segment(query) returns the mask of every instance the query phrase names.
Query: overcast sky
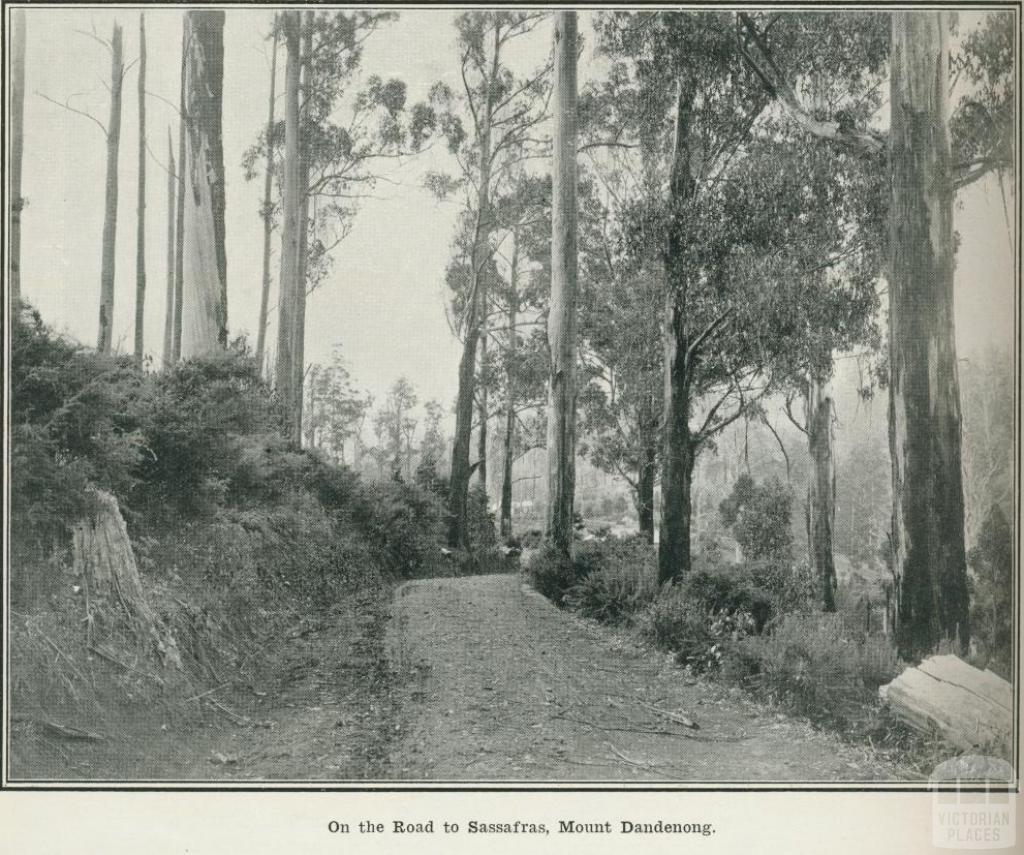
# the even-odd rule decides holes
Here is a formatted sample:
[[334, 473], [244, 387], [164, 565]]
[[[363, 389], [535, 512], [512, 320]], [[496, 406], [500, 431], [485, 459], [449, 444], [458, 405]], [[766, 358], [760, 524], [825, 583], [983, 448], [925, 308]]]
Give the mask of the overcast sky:
[[[125, 28], [125, 56], [130, 61], [138, 55], [138, 13], [123, 8], [115, 11], [44, 7], [28, 9], [23, 194], [29, 200], [22, 219], [22, 287], [25, 298], [38, 307], [48, 322], [87, 344], [96, 342], [105, 157], [103, 133], [91, 122], [43, 99], [37, 92], [87, 111], [106, 122], [108, 109], [109, 54], [82, 30], [108, 37], [115, 16]], [[334, 344], [341, 343], [356, 383], [380, 399], [396, 377], [405, 374], [418, 389], [421, 401], [436, 397], [447, 406], [455, 398], [459, 348], [446, 323], [444, 274], [456, 213], [455, 205], [438, 203], [420, 187], [425, 170], [453, 167], [439, 148], [394, 167], [359, 214], [351, 234], [337, 250], [331, 278], [311, 296], [307, 310], [306, 361], [327, 362]], [[225, 33], [224, 144], [227, 185], [228, 314], [231, 333], [247, 332], [254, 342], [261, 280], [262, 223], [258, 215], [263, 181], [245, 182], [240, 161], [265, 121], [269, 70], [269, 10], [227, 9]], [[958, 340], [962, 356], [972, 356], [991, 343], [1011, 345], [1013, 329], [1012, 252], [998, 182], [989, 179], [968, 189], [959, 197], [955, 224], [962, 237], [956, 277]], [[148, 352], [159, 354], [164, 320], [167, 132], [177, 141], [175, 110], [154, 96], [177, 102], [182, 11], [150, 8], [146, 12], [148, 67], [147, 135], [153, 154], [147, 162], [147, 266], [149, 282], [145, 330]], [[411, 10], [375, 35], [366, 45], [364, 71], [407, 81], [411, 102], [423, 98], [432, 83], [441, 79], [458, 88], [458, 59], [454, 49], [453, 10]], [[129, 352], [133, 335], [137, 132], [136, 66], [131, 67], [125, 82], [119, 174], [120, 198], [114, 328], [115, 345]], [[523, 45], [522, 66], [531, 66], [545, 58], [551, 29], [542, 25]], [[592, 55], [590, 37], [579, 68], [582, 81], [600, 64]], [[581, 13], [581, 30], [588, 35], [590, 14]]]

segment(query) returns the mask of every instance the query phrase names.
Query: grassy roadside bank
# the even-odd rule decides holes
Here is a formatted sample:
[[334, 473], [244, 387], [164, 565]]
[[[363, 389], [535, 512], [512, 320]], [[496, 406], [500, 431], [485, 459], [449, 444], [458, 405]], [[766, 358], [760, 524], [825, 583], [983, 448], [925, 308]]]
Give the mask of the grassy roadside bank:
[[[63, 667], [40, 665], [21, 653], [45, 632], [42, 614], [15, 616], [12, 625], [15, 655], [10, 768], [13, 780], [155, 781], [361, 779], [386, 777], [389, 740], [395, 732], [394, 674], [389, 668], [384, 641], [394, 583], [384, 580], [372, 586], [338, 591], [330, 603], [297, 602], [266, 610], [244, 645], [231, 648], [235, 658], [211, 652], [227, 653], [227, 638], [212, 631], [205, 639], [211, 650], [208, 679], [186, 695], [183, 686], [161, 687], [139, 669], [133, 673], [63, 636], [53, 647], [42, 641]], [[28, 679], [37, 689], [43, 681], [62, 684], [66, 699], [43, 709], [31, 702], [38, 696], [23, 689]]]
[[[10, 640], [13, 777], [48, 779], [206, 778], [215, 775], [286, 777], [363, 777], [379, 773], [390, 719], [382, 627], [393, 587], [400, 579], [454, 572], [441, 553], [443, 497], [425, 485], [395, 481], [367, 483], [320, 451], [297, 448], [286, 439], [280, 407], [243, 342], [207, 358], [184, 361], [158, 373], [144, 371], [128, 357], [104, 356], [59, 336], [25, 305], [12, 323], [11, 610]], [[299, 746], [302, 724], [336, 730], [330, 761]], [[286, 741], [290, 733], [295, 745], [242, 771], [251, 749]]]

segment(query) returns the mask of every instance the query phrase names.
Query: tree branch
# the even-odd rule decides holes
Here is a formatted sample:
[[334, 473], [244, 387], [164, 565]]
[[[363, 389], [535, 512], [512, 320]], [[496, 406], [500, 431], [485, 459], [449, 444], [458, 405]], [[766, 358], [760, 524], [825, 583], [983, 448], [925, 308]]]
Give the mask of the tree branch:
[[806, 425], [801, 425], [792, 412], [792, 397], [787, 396], [784, 403], [784, 410], [791, 423], [802, 433], [806, 436], [808, 435], [808, 431]]
[[684, 359], [684, 364], [689, 367], [700, 348], [710, 336], [714, 334], [728, 319], [734, 311], [734, 307], [729, 307], [710, 323], [693, 341], [687, 349]]
[[776, 430], [769, 421], [766, 415], [762, 414], [762, 421], [774, 437], [783, 455], [786, 465], [787, 481], [791, 480], [791, 465], [789, 457], [783, 442]]
[[[815, 118], [800, 103], [794, 90], [782, 70], [773, 58], [765, 37], [759, 30], [749, 13], [738, 12], [737, 43], [738, 49], [745, 62], [761, 81], [769, 95], [778, 102], [797, 123], [812, 135], [829, 141], [843, 148], [860, 154], [877, 155], [885, 153], [887, 149], [887, 141], [885, 136], [870, 129], [858, 129], [836, 121], [822, 121]], [[760, 57], [760, 62], [748, 48], [751, 43]], [[745, 31], [747, 39], [742, 38]]]
[[36, 95], [51, 103], [63, 108], [71, 112], [84, 117], [95, 123], [100, 129], [106, 138], [109, 136], [106, 126], [99, 120], [87, 112], [73, 107], [67, 102], [63, 103], [59, 102], [43, 93], [36, 91]]
[[168, 99], [158, 93], [146, 90], [145, 94], [158, 99], [171, 108], [179, 118], [183, 118], [178, 105], [174, 104]]

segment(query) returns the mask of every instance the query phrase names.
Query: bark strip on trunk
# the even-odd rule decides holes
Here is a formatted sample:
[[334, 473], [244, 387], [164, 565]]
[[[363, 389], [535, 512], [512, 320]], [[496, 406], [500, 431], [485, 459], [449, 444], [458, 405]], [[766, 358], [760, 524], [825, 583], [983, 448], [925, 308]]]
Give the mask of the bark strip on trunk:
[[944, 638], [956, 639], [965, 651], [969, 641], [968, 596], [964, 538], [964, 515], [961, 460], [961, 417], [953, 315], [953, 246], [951, 157], [948, 124], [948, 13], [932, 11], [894, 12], [892, 19], [890, 164], [892, 185], [890, 299], [890, 411], [889, 426], [893, 487], [892, 541], [896, 595], [896, 639], [901, 656], [909, 660], [928, 653]]
[[822, 587], [822, 605], [825, 612], [836, 612], [836, 599], [837, 581], [834, 561], [833, 538], [835, 515], [835, 495], [836, 485], [833, 456], [834, 404], [828, 384], [811, 380], [807, 386], [807, 407], [806, 428], [812, 468], [808, 483], [806, 522], [809, 558]]
[[573, 506], [575, 479], [575, 360], [577, 253], [576, 149], [577, 75], [577, 21], [575, 12], [556, 12], [554, 24], [554, 129], [552, 179], [551, 297], [547, 331], [551, 362], [549, 385], [547, 449], [548, 455], [548, 535], [555, 549], [566, 558], [570, 555], [573, 535]]
[[116, 238], [118, 207], [118, 168], [123, 78], [124, 74], [123, 61], [122, 28], [115, 22], [110, 45], [111, 51], [111, 100], [110, 117], [106, 130], [107, 140], [106, 178], [101, 267], [101, 288], [99, 314], [98, 351], [108, 355], [112, 349], [112, 334], [116, 257]]
[[186, 359], [211, 353], [227, 346], [227, 311], [225, 229], [225, 180], [222, 137], [223, 43], [224, 11], [191, 10], [186, 13], [186, 27], [189, 33], [185, 69], [186, 111], [189, 117], [183, 170], [186, 180], [184, 215], [184, 298], [182, 318], [181, 356]]
[[145, 244], [146, 144], [146, 107], [145, 103], [146, 67], [146, 44], [144, 14], [140, 13], [139, 24], [140, 49], [139, 58], [138, 90], [139, 132], [138, 157], [137, 227], [136, 244], [136, 292], [134, 346], [134, 357], [137, 364], [142, 365], [144, 354], [144, 326], [146, 283]]
[[12, 13], [13, 32], [11, 42], [12, 55], [11, 104], [10, 111], [11, 133], [11, 175], [9, 280], [12, 299], [19, 300], [21, 295], [20, 278], [21, 269], [20, 258], [21, 215], [24, 207], [24, 199], [22, 195], [23, 132], [24, 114], [26, 30], [25, 13], [23, 9], [14, 9]]

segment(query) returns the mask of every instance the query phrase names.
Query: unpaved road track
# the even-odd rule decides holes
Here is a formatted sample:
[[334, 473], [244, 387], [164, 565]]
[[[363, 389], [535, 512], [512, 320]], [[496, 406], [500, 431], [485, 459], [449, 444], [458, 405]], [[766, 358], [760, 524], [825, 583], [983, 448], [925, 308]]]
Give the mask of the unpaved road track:
[[[839, 740], [753, 702], [737, 690], [690, 678], [666, 657], [641, 648], [602, 627], [560, 611], [512, 575], [495, 575], [409, 582], [398, 589], [387, 643], [393, 667], [405, 673], [400, 730], [391, 744], [389, 774], [390, 779], [502, 781], [827, 782], [896, 780], [900, 772], [868, 750], [842, 744]], [[680, 717], [698, 723], [696, 731], [679, 723]]]

